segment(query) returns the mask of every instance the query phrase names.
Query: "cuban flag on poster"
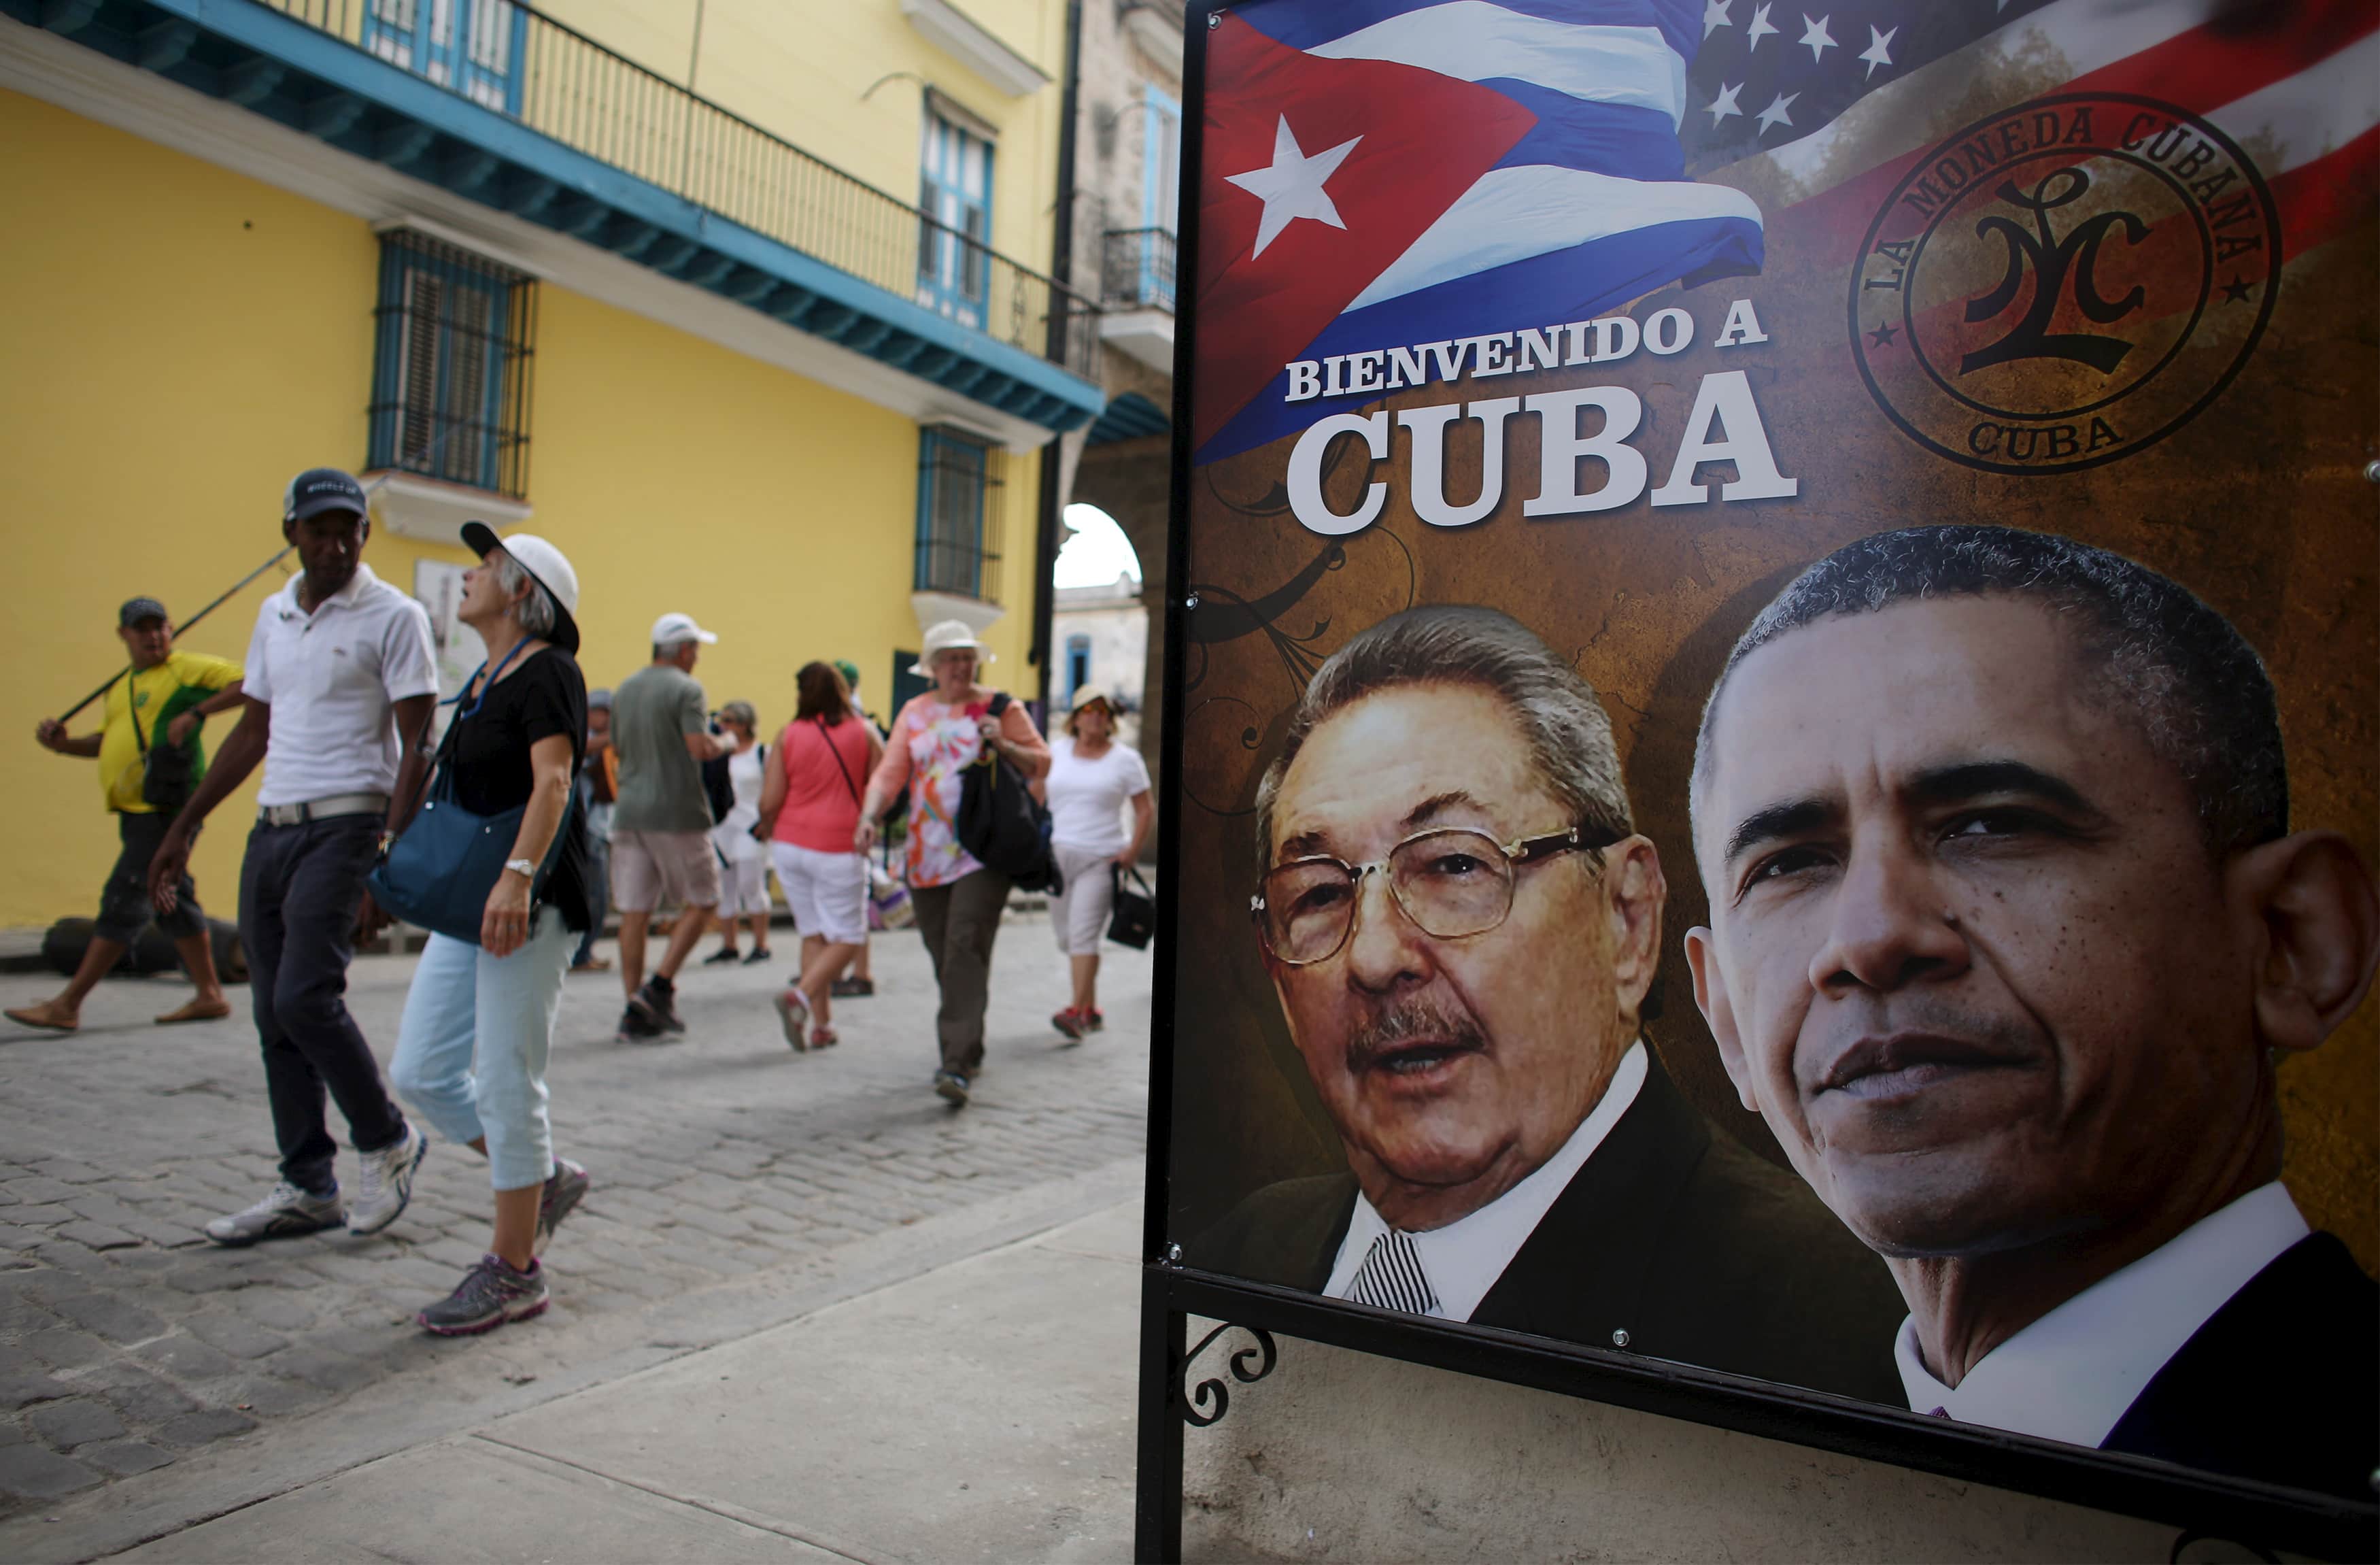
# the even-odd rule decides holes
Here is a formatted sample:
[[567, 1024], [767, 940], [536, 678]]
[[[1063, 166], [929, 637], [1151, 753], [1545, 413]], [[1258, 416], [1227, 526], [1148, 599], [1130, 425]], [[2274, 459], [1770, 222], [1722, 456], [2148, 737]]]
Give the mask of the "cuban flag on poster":
[[1289, 403], [1288, 361], [1589, 319], [1661, 286], [1756, 273], [1763, 261], [1762, 213], [1744, 193], [1687, 179], [1681, 140], [1689, 70], [1704, 33], [1702, 0], [1250, 0], [1209, 31], [1205, 105], [1194, 443], [1201, 463], [1253, 449], [1378, 395], [1324, 395]]

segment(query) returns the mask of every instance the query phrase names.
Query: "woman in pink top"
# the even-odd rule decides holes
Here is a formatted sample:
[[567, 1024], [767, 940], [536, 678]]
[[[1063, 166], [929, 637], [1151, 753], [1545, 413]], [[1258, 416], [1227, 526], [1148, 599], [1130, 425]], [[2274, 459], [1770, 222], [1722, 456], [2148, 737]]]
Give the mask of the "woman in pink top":
[[882, 746], [872, 726], [852, 711], [842, 674], [830, 663], [814, 661], [798, 671], [798, 710], [779, 737], [763, 785], [755, 836], [770, 842], [778, 877], [803, 942], [800, 974], [775, 1000], [786, 1040], [795, 1049], [829, 1046], [839, 1040], [830, 1023], [832, 982], [866, 941], [868, 876], [865, 851], [855, 846], [864, 782], [877, 766]]
[[896, 718], [880, 763], [868, 786], [851, 843], [863, 855], [874, 842], [876, 822], [893, 797], [905, 788], [909, 796], [907, 878], [918, 928], [934, 964], [941, 998], [938, 1024], [941, 1062], [933, 1082], [938, 1095], [964, 1106], [981, 1062], [990, 954], [1010, 887], [1007, 877], [979, 863], [958, 843], [954, 826], [966, 769], [990, 743], [1031, 782], [1047, 770], [1050, 751], [1021, 704], [1010, 701], [996, 718], [990, 710], [996, 691], [976, 683], [978, 668], [990, 654], [962, 621], [946, 621], [929, 628], [916, 673], [934, 678], [934, 688], [909, 700]]

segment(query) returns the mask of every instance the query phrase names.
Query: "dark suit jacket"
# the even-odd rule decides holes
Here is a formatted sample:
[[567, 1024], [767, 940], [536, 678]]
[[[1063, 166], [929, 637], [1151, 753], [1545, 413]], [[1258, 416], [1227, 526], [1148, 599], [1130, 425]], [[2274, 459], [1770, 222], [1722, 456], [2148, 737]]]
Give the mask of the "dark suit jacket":
[[2146, 1385], [2101, 1448], [2153, 1457], [2187, 1466], [2371, 1501], [2370, 1474], [2380, 1468], [2380, 1287], [2361, 1271], [2342, 1242], [2319, 1231], [2299, 1242], [2257, 1274], [2200, 1328]]
[[[1891, 1350], [1905, 1307], [1883, 1262], [1858, 1242], [1797, 1178], [1713, 1131], [1653, 1060], [1638, 1096], [1546, 1215], [1471, 1316], [1472, 1322], [1609, 1349], [1623, 1329], [1630, 1352], [1899, 1406], [1905, 1404]], [[1285, 1181], [1256, 1192], [1184, 1252], [1190, 1267], [1318, 1292], [1326, 1286], [1358, 1195], [1352, 1173]]]

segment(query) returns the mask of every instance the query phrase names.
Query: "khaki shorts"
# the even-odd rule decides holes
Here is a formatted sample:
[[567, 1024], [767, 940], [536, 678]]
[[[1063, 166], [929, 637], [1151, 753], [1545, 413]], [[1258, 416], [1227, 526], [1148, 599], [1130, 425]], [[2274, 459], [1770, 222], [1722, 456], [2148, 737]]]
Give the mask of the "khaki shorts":
[[651, 913], [665, 902], [698, 908], [715, 908], [721, 898], [720, 866], [708, 831], [650, 831], [615, 829], [611, 837], [611, 877], [613, 904], [623, 913]]

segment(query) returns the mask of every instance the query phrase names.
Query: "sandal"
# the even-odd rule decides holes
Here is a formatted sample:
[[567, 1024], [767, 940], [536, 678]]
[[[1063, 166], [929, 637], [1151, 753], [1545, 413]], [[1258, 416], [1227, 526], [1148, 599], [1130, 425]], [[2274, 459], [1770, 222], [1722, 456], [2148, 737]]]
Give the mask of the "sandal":
[[194, 999], [179, 1008], [154, 1017], [154, 1025], [166, 1025], [224, 1019], [232, 1015], [232, 1009], [225, 1000], [205, 1001]]
[[831, 1026], [818, 1025], [812, 1027], [809, 1036], [809, 1047], [814, 1049], [831, 1047], [839, 1042], [839, 1036]]

